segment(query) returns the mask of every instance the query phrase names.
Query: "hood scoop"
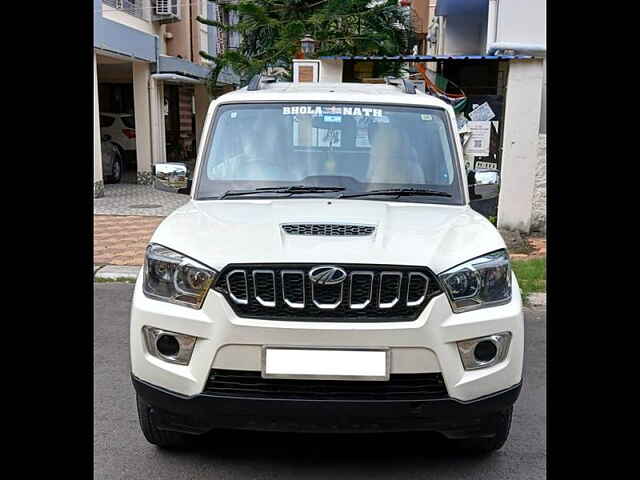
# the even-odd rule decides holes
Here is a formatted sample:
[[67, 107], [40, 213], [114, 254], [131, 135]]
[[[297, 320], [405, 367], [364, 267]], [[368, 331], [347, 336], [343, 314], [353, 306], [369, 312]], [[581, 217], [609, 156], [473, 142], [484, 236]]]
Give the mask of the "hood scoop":
[[282, 230], [289, 235], [308, 236], [367, 236], [372, 235], [375, 231], [376, 225], [357, 224], [337, 223], [287, 223], [281, 225]]

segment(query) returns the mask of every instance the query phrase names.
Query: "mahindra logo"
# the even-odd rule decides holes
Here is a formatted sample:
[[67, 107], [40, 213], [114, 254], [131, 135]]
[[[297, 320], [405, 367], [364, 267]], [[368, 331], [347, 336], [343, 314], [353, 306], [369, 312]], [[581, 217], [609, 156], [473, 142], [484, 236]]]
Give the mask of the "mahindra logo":
[[319, 285], [333, 285], [342, 283], [347, 277], [346, 271], [341, 268], [334, 266], [318, 266], [310, 270], [309, 277], [311, 281]]

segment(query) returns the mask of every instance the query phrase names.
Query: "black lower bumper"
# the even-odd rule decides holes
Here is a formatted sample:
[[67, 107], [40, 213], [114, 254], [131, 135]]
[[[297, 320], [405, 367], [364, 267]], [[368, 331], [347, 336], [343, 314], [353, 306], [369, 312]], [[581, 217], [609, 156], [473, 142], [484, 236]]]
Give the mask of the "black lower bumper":
[[492, 419], [495, 414], [508, 408], [516, 401], [521, 389], [521, 383], [500, 392], [471, 401], [465, 402], [450, 398], [423, 400], [332, 400], [277, 398], [277, 394], [269, 398], [246, 397], [235, 395], [217, 395], [203, 394], [187, 397], [159, 388], [132, 376], [133, 383], [138, 396], [151, 406], [155, 425], [161, 429], [201, 435], [215, 428], [307, 432], [382, 432], [405, 431], [438, 431], [450, 438], [462, 438], [492, 435]]

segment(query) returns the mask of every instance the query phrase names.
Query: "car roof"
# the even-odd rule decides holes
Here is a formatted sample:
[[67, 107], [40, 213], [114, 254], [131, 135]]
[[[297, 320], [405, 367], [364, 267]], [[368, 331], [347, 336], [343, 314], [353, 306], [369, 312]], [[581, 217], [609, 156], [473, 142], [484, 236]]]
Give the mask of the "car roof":
[[270, 83], [262, 83], [260, 89], [249, 91], [245, 88], [233, 91], [218, 97], [218, 103], [236, 103], [268, 101], [289, 101], [361, 103], [414, 105], [438, 107], [447, 109], [451, 108], [447, 103], [431, 95], [426, 94], [416, 89], [416, 94], [407, 94], [398, 86], [383, 84], [353, 83], [305, 83], [274, 82]]

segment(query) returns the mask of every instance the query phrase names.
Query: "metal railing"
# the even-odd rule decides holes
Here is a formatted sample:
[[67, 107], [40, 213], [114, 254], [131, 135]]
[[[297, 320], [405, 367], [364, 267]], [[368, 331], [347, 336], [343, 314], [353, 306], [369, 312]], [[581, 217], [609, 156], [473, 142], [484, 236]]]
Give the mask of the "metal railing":
[[140, 19], [147, 21], [150, 21], [150, 4], [149, 0], [137, 0], [133, 1], [129, 0], [101, 0], [111, 9], [120, 10]]

